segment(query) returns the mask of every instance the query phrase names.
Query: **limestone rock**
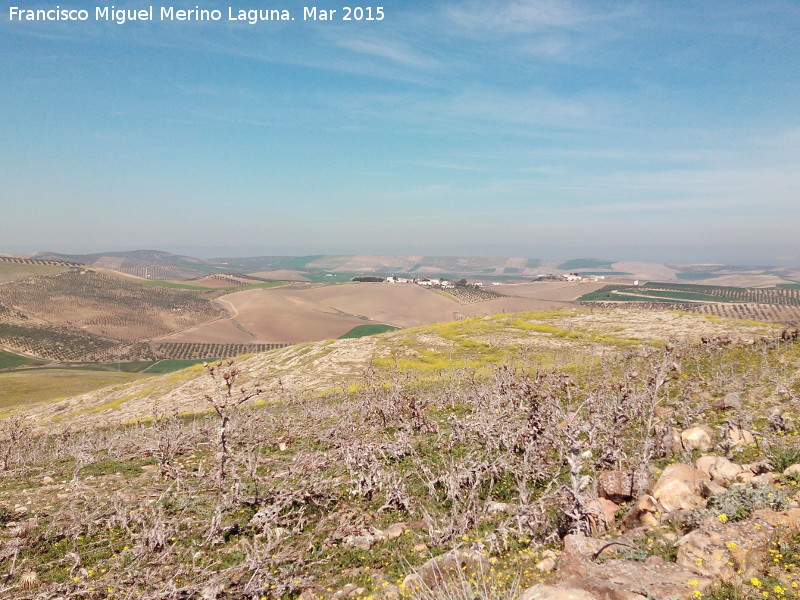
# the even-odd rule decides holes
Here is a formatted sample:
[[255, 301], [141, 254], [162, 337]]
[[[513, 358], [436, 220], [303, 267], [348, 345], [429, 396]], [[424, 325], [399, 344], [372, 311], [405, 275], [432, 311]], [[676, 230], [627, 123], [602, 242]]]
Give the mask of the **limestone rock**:
[[637, 501], [633, 507], [628, 512], [623, 519], [623, 526], [627, 529], [633, 529], [639, 527], [653, 527], [659, 524], [658, 516], [661, 511], [661, 507], [656, 499], [651, 495], [645, 495]]
[[680, 437], [684, 449], [697, 449], [703, 452], [710, 450], [714, 444], [714, 432], [707, 425], [697, 424], [681, 432]]
[[605, 531], [614, 525], [616, 514], [620, 507], [619, 505], [605, 498], [597, 498], [589, 501], [586, 506], [586, 510], [595, 530], [599, 532]]
[[558, 559], [556, 553], [551, 550], [545, 550], [541, 555], [541, 559], [536, 563], [535, 567], [538, 571], [543, 572], [548, 572], [553, 570], [556, 566]]
[[752, 432], [735, 424], [731, 424], [726, 431], [726, 438], [735, 446], [745, 446], [756, 443], [755, 437]]
[[734, 463], [723, 456], [710, 455], [699, 457], [695, 464], [696, 468], [715, 483], [724, 486], [728, 485], [738, 480], [740, 475], [744, 472], [746, 468]]
[[401, 522], [393, 524], [386, 529], [381, 532], [383, 539], [394, 539], [399, 537], [403, 534], [407, 527], [407, 523]]
[[797, 473], [800, 473], [800, 464], [793, 464], [785, 469], [783, 472], [783, 475], [789, 475]]
[[487, 512], [492, 515], [498, 514], [505, 513], [509, 514], [517, 512], [517, 507], [512, 504], [494, 501], [492, 501], [487, 503], [486, 508]]
[[598, 495], [619, 504], [619, 503], [629, 501], [639, 496], [643, 493], [649, 492], [651, 485], [649, 473], [616, 470], [601, 473], [598, 479]]
[[[643, 597], [660, 600], [675, 598], [687, 599], [691, 597], [695, 590], [703, 591], [713, 583], [711, 578], [701, 577], [685, 566], [666, 562], [655, 556], [646, 563], [617, 559], [606, 560], [603, 564], [594, 562], [593, 555], [608, 542], [577, 536], [567, 536], [564, 541], [564, 550], [558, 568], [559, 581], [560, 585], [584, 590], [604, 600], [639, 600]], [[689, 585], [688, 581], [696, 581], [698, 585]]]
[[688, 464], [676, 463], [668, 466], [663, 472], [653, 488], [652, 495], [658, 502], [667, 514], [677, 510], [690, 510], [704, 506], [706, 502], [701, 495], [702, 485], [709, 480], [702, 472]]
[[784, 512], [779, 512], [768, 510], [755, 511], [752, 517], [744, 521], [733, 523], [724, 523], [716, 517], [710, 517], [703, 522], [699, 528], [682, 537], [678, 542], [679, 549], [676, 563], [692, 569], [701, 574], [718, 580], [731, 582], [747, 580], [763, 570], [771, 539], [779, 530], [782, 535], [790, 535], [800, 529], [800, 508]]
[[714, 401], [713, 406], [715, 409], [722, 410], [740, 409], [742, 405], [742, 402], [740, 394], [736, 392], [732, 392], [721, 398]]
[[378, 538], [371, 534], [365, 534], [361, 535], [350, 535], [344, 538], [343, 542], [345, 546], [355, 547], [364, 550], [369, 550]]
[[554, 585], [538, 584], [526, 590], [519, 596], [517, 600], [598, 600], [597, 596], [583, 589], [575, 588], [559, 585]]
[[488, 571], [489, 563], [487, 558], [479, 552], [472, 550], [453, 550], [429, 560], [404, 579], [403, 584], [407, 588], [431, 588], [447, 580], [455, 577], [468, 576], [474, 573]]

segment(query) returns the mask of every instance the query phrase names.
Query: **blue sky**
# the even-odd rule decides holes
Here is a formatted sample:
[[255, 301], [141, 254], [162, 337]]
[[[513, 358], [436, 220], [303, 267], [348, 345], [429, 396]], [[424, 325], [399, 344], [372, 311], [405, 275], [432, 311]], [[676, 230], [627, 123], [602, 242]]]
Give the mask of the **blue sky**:
[[[227, 21], [227, 8], [265, 8], [265, 2], [202, 2], [153, 4], [222, 9], [220, 22], [10, 22], [7, 5], [0, 11], [0, 181], [0, 251], [85, 251], [144, 248], [190, 251], [197, 255], [354, 253], [522, 255], [543, 258], [589, 256], [683, 262], [800, 263], [800, 3], [794, 1], [555, 1], [384, 1], [382, 22], [302, 21], [303, 3], [287, 0], [266, 7], [290, 10], [296, 21], [249, 24]], [[55, 8], [56, 2], [17, 0], [19, 8]], [[93, 9], [101, 3], [63, 0], [60, 7]], [[149, 6], [147, 2], [118, 2], [117, 8]], [[341, 9], [344, 4], [319, 3], [318, 7]]]

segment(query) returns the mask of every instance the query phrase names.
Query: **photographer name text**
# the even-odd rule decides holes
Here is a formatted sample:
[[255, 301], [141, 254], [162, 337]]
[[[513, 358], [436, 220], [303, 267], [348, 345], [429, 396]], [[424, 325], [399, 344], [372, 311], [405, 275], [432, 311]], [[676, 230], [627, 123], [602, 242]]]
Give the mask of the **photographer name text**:
[[385, 17], [384, 7], [380, 6], [342, 6], [337, 8], [319, 8], [315, 6], [306, 6], [295, 14], [288, 9], [240, 9], [232, 5], [222, 9], [205, 9], [198, 6], [191, 9], [177, 8], [173, 6], [161, 6], [136, 9], [121, 9], [114, 6], [96, 6], [91, 9], [66, 8], [58, 6], [48, 9], [28, 9], [10, 5], [8, 15], [11, 22], [70, 21], [97, 21], [114, 23], [118, 25], [134, 22], [159, 21], [187, 22], [196, 21], [233, 21], [247, 23], [253, 25], [264, 22], [293, 21], [297, 18], [306, 21], [382, 21]]

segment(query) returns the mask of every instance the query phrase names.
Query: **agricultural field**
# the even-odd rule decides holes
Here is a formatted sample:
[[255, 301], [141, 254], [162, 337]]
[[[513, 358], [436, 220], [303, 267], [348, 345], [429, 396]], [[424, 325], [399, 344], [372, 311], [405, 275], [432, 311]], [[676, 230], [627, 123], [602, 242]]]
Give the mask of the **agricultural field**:
[[191, 343], [169, 342], [154, 344], [154, 350], [157, 356], [169, 359], [194, 360], [208, 358], [225, 358], [248, 354], [263, 352], [285, 346], [287, 344], [271, 343], [252, 344], [222, 343]]
[[707, 315], [795, 325], [800, 323], [800, 289], [794, 289], [791, 285], [773, 288], [752, 288], [727, 286], [648, 282], [640, 286], [618, 285], [610, 285], [583, 296], [578, 300], [583, 304], [609, 307], [617, 303], [633, 304], [641, 308], [660, 308], [678, 309]]
[[516, 296], [548, 301], [565, 302], [571, 302], [586, 294], [597, 290], [606, 287], [607, 283], [554, 281], [534, 282], [510, 284], [502, 284], [498, 286], [493, 285], [491, 289], [508, 296]]
[[0, 350], [0, 370], [6, 370], [15, 368], [36, 362], [35, 359]]
[[348, 339], [364, 337], [384, 333], [398, 329], [392, 326], [377, 324], [375, 325], [360, 325], [355, 327], [351, 330], [337, 339]]
[[17, 262], [7, 258], [0, 257], [0, 284], [8, 282], [35, 276], [48, 275], [52, 275], [69, 271], [73, 267], [63, 264], [59, 264], [55, 263], [45, 264], [45, 261], [39, 261]]
[[101, 371], [81, 369], [63, 369], [48, 368], [44, 369], [26, 369], [0, 373], [0, 417], [12, 409], [18, 409], [83, 394], [95, 390], [134, 381], [147, 376], [136, 373], [127, 373], [123, 371]]
[[453, 288], [447, 288], [444, 292], [453, 296], [463, 303], [482, 302], [480, 301], [491, 300], [502, 297], [503, 294], [488, 288], [469, 286], [464, 287], [458, 286]]
[[13, 280], [0, 284], [0, 344], [10, 349], [56, 361], [108, 361], [145, 359], [151, 357], [151, 350], [143, 341], [220, 317], [224, 312], [211, 301], [219, 292], [176, 289], [143, 284], [131, 278], [72, 268], [65, 272]]
[[232, 336], [229, 343], [293, 343], [338, 338], [360, 325], [388, 324], [397, 327], [408, 327], [468, 317], [546, 308], [565, 307], [566, 303], [518, 297], [496, 297], [490, 300], [462, 303], [448, 294], [410, 284], [360, 283], [246, 290], [222, 296], [217, 301], [229, 309], [230, 318], [202, 325], [156, 339], [157, 343], [178, 342], [223, 342], [226, 336]]
[[147, 339], [218, 317], [220, 312], [212, 304], [209, 296], [186, 291], [145, 285], [116, 276], [87, 271], [80, 271], [16, 281], [5, 284], [0, 289], [0, 302], [30, 317], [42, 319], [55, 326], [68, 327], [111, 339], [133, 341]]

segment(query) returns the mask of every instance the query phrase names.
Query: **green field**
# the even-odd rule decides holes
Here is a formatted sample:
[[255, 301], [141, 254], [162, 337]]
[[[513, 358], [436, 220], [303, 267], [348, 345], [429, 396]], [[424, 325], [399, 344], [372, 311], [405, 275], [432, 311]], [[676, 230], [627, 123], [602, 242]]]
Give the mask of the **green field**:
[[564, 262], [558, 265], [557, 269], [571, 271], [576, 269], [597, 268], [611, 268], [613, 262], [611, 261], [596, 259], [572, 259]]
[[777, 284], [776, 288], [781, 289], [800, 290], [800, 284], [792, 283], [788, 283], [786, 284]]
[[145, 375], [120, 372], [109, 372], [79, 369], [30, 369], [0, 374], [0, 411], [8, 408], [51, 401], [78, 395], [108, 386], [128, 382], [145, 377]]
[[218, 359], [214, 358], [209, 358], [205, 359], [166, 359], [158, 361], [142, 371], [143, 373], [162, 374], [174, 372], [185, 368], [206, 362], [212, 362]]
[[37, 362], [36, 360], [5, 351], [0, 350], [0, 370], [10, 369]]
[[[738, 302], [735, 298], [723, 296], [716, 296], [700, 292], [661, 290], [656, 290], [644, 288], [634, 288], [629, 291], [636, 289], [638, 293], [650, 296], [656, 296], [671, 299], [677, 301], [685, 300], [711, 302]], [[640, 298], [643, 300], [650, 300], [653, 298]]]
[[0, 260], [0, 283], [11, 281], [28, 277], [37, 276], [52, 275], [67, 271], [70, 267], [65, 267], [49, 265], [23, 264]]
[[649, 282], [640, 287], [646, 288], [651, 288], [665, 290], [681, 290], [704, 293], [710, 291], [718, 291], [730, 293], [745, 291], [747, 288], [731, 286], [719, 286], [683, 283], [651, 283]]
[[370, 324], [368, 325], [360, 325], [355, 327], [345, 334], [339, 337], [338, 339], [345, 339], [356, 338], [379, 334], [398, 329], [398, 328], [390, 325], [378, 324]]
[[[353, 277], [361, 276], [365, 273], [346, 272], [348, 273], [340, 272], [335, 273], [323, 272], [302, 272], [301, 274], [309, 280], [313, 282], [322, 283], [338, 283], [351, 281]], [[381, 276], [381, 274], [375, 273], [369, 273], [370, 276]]]

